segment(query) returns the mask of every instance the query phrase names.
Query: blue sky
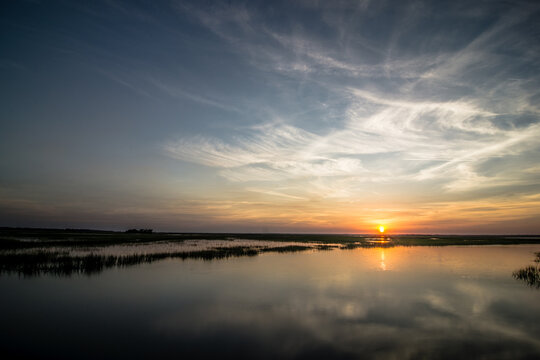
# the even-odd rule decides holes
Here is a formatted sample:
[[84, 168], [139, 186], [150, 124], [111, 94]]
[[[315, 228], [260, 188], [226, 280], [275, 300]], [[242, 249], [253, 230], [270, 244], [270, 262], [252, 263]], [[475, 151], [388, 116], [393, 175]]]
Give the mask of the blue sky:
[[0, 12], [0, 96], [0, 225], [102, 228], [152, 227], [159, 230], [188, 231], [369, 232], [381, 224], [396, 232], [493, 233], [540, 233], [540, 6], [533, 1], [111, 1], [5, 1]]

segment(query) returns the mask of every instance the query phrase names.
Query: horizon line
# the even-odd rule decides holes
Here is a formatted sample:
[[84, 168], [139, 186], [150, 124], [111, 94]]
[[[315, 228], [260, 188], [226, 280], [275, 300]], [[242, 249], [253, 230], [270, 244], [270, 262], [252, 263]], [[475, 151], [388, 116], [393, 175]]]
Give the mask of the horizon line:
[[[152, 230], [153, 234], [218, 234], [259, 235], [330, 235], [369, 236], [379, 235], [380, 236], [388, 236], [392, 235], [401, 236], [413, 236], [417, 235], [428, 236], [508, 236], [528, 236], [526, 237], [540, 236], [540, 234], [507, 233], [501, 234], [475, 233], [401, 233], [397, 232], [373, 233], [366, 233], [324, 232], [268, 232], [230, 232], [208, 231], [156, 231], [150, 228], [144, 228]], [[10, 229], [17, 230], [42, 230], [73, 231], [100, 232], [123, 233], [131, 229], [119, 230], [113, 230], [89, 228], [74, 228], [36, 227], [4, 226], [0, 226], [0, 230], [6, 230]]]

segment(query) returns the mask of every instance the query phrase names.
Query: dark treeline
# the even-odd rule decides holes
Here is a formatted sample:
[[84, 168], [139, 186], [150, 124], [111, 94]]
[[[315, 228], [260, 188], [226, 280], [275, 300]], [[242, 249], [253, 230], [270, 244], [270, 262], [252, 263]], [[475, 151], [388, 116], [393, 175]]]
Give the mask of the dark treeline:
[[145, 234], [149, 234], [153, 233], [153, 229], [129, 229], [124, 232], [126, 233], [136, 233]]

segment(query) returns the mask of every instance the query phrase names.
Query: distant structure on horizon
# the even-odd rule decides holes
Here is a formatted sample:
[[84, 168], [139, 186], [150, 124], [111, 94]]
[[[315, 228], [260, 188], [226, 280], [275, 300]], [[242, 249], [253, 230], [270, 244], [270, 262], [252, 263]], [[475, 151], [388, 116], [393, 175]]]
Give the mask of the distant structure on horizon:
[[124, 232], [126, 233], [153, 233], [153, 229], [129, 229]]

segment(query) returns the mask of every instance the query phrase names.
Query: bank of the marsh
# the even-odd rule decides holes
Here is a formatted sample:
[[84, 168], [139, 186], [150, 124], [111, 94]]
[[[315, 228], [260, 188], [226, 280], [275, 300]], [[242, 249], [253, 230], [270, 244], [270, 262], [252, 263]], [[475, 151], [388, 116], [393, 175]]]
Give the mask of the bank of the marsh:
[[[243, 256], [253, 256], [269, 252], [283, 253], [310, 250], [328, 250], [337, 249], [349, 250], [359, 248], [389, 248], [401, 246], [499, 245], [532, 244], [540, 244], [540, 236], [499, 236], [415, 235], [394, 235], [314, 234], [224, 234], [156, 233], [148, 231], [111, 232], [112, 231], [39, 229], [0, 228], [0, 273], [16, 273], [24, 275], [54, 274], [58, 275], [87, 274], [98, 273], [107, 268], [124, 267], [167, 259], [196, 259], [209, 260]], [[519, 276], [529, 276], [530, 271]]]
[[271, 233], [267, 234], [259, 233], [177, 233], [155, 232], [124, 232], [89, 230], [69, 229], [0, 228], [0, 249], [68, 246], [72, 247], [81, 246], [85, 247], [164, 242], [182, 242], [190, 240], [212, 240], [219, 241], [242, 240], [281, 242], [292, 242], [347, 245], [354, 244], [364, 246], [424, 246], [471, 245], [503, 245], [526, 244], [540, 244], [540, 235], [448, 235], [400, 234], [396, 235], [372, 234], [281, 234]]

